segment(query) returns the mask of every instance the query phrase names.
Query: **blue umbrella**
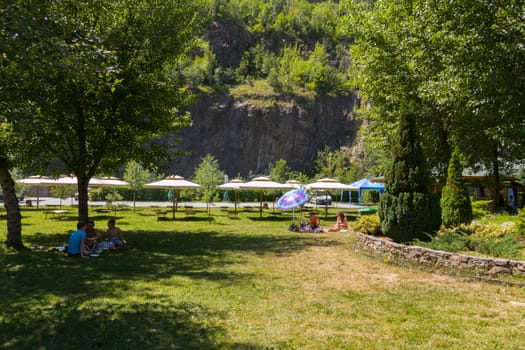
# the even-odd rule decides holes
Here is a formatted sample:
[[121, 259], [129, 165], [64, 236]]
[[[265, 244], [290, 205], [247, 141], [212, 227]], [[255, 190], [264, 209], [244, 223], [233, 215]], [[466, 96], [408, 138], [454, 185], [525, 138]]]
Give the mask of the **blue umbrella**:
[[303, 205], [309, 200], [310, 196], [302, 189], [296, 189], [287, 192], [278, 199], [277, 204], [279, 208], [284, 210], [288, 209], [292, 209], [292, 223], [294, 220], [294, 209]]

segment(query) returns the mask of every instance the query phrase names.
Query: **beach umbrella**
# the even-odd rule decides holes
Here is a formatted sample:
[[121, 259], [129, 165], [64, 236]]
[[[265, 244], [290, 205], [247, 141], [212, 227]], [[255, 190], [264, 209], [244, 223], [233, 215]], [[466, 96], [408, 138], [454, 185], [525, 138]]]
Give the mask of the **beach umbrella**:
[[227, 183], [217, 186], [217, 188], [225, 190], [233, 190], [234, 192], [234, 202], [235, 212], [237, 212], [238, 194], [241, 184], [243, 184], [243, 181], [239, 179], [235, 179]]
[[175, 219], [175, 211], [177, 210], [178, 198], [178, 191], [181, 189], [199, 189], [201, 186], [197, 184], [190, 181], [186, 180], [181, 176], [176, 175], [174, 176], [170, 176], [162, 180], [143, 185], [147, 188], [156, 188], [169, 189], [173, 191], [174, 193], [173, 197], [172, 218]]
[[293, 180], [289, 180], [284, 183], [287, 184], [293, 187], [293, 188], [300, 189], [301, 187], [301, 183], [299, 181], [295, 180], [291, 179]]
[[255, 190], [259, 190], [260, 210], [260, 218], [262, 218], [262, 194], [263, 190], [281, 190], [294, 188], [291, 185], [287, 184], [278, 183], [273, 181], [268, 177], [261, 176], [263, 177], [257, 177], [250, 181], [240, 185], [240, 190], [248, 189]]
[[129, 186], [129, 183], [118, 178], [114, 177], [103, 177], [99, 178], [92, 178], [90, 181], [90, 185], [94, 187], [120, 187]]
[[287, 192], [278, 199], [277, 204], [278, 207], [283, 210], [292, 209], [292, 224], [294, 221], [294, 208], [300, 207], [308, 201], [310, 197], [305, 190], [301, 189], [295, 189]]
[[36, 187], [37, 191], [36, 190], [37, 196], [36, 207], [38, 210], [39, 206], [39, 197], [40, 191], [39, 187], [42, 187], [49, 186], [46, 182], [50, 180], [47, 176], [37, 175], [33, 175], [35, 176], [30, 176], [27, 178], [17, 180], [18, 183], [21, 183], [30, 187]]
[[[353, 188], [346, 184], [339, 182], [335, 179], [329, 178], [322, 178], [315, 182], [310, 184], [306, 185], [306, 189], [314, 191], [317, 190], [331, 191], [336, 190], [350, 190]], [[328, 206], [327, 201], [325, 201], [325, 219], [327, 216], [327, 210]]]

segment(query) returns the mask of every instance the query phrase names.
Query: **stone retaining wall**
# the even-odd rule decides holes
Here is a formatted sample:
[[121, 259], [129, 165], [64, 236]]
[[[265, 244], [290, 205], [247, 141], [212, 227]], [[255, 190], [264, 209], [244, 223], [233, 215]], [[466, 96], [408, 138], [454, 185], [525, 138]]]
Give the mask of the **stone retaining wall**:
[[457, 270], [464, 269], [489, 277], [493, 277], [497, 275], [515, 275], [525, 277], [525, 262], [498, 258], [485, 258], [469, 256], [461, 254], [445, 252], [417, 246], [409, 246], [393, 242], [386, 239], [367, 235], [359, 233], [356, 239], [356, 247], [358, 249], [370, 252], [376, 255], [386, 256], [408, 262], [413, 262], [421, 265], [443, 267]]

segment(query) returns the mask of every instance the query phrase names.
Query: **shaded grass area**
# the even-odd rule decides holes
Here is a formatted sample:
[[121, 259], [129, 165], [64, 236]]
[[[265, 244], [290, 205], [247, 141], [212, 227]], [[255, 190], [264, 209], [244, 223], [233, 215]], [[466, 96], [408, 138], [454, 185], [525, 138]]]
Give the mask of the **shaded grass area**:
[[[215, 210], [210, 221], [205, 213], [196, 214], [194, 219], [179, 217], [174, 221], [159, 221], [150, 210], [117, 213], [117, 225], [123, 229], [129, 244], [121, 250], [103, 253], [100, 257], [88, 259], [67, 258], [60, 253], [28, 249], [17, 252], [1, 248], [0, 255], [0, 349], [319, 349], [519, 349], [524, 335], [525, 298], [523, 289], [475, 283], [389, 265], [352, 252], [353, 234], [304, 234], [287, 231], [290, 218], [286, 212], [274, 218], [267, 212], [262, 221], [252, 212], [233, 214]], [[45, 219], [39, 211], [24, 210], [24, 241], [27, 246], [55, 246], [65, 242], [74, 225], [74, 221]], [[104, 228], [107, 216], [95, 217], [97, 228]], [[328, 217], [335, 219], [335, 209]]]

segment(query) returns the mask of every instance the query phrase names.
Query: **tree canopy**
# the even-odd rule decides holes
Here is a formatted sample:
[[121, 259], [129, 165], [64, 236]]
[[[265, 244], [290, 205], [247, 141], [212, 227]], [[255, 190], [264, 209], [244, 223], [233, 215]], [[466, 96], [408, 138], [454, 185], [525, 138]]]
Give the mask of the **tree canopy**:
[[[207, 16], [205, 3], [197, 1], [143, 1], [139, 0], [111, 1], [94, 1], [44, 1], [34, 4], [36, 15], [25, 18], [8, 29], [11, 36], [30, 37], [25, 42], [16, 43], [20, 49], [16, 53], [21, 60], [19, 71], [25, 72], [21, 87], [28, 97], [26, 104], [31, 107], [29, 118], [18, 120], [18, 130], [24, 130], [44, 161], [57, 156], [62, 162], [65, 170], [77, 176], [79, 193], [79, 219], [87, 219], [87, 183], [98, 170], [112, 170], [132, 158], [156, 164], [173, 150], [172, 145], [161, 142], [160, 137], [191, 123], [189, 116], [178, 111], [190, 101], [183, 81], [177, 80], [177, 59], [186, 54], [193, 40], [203, 29]], [[15, 1], [11, 3], [12, 11], [22, 10], [22, 6]], [[23, 60], [26, 51], [32, 59]]]
[[470, 165], [485, 165], [496, 177], [503, 162], [523, 159], [524, 105], [521, 101], [525, 92], [524, 5], [520, 2], [478, 0], [472, 1], [377, 1], [370, 7], [361, 2], [346, 1], [347, 15], [341, 18], [342, 28], [356, 39], [351, 49], [354, 62], [352, 73], [360, 92], [367, 101], [363, 113], [368, 121], [379, 126], [371, 129], [376, 137], [387, 138], [387, 142], [377, 142], [377, 150], [388, 152], [393, 139], [392, 126], [398, 122], [397, 113], [408, 100], [417, 108], [416, 121], [424, 153], [431, 168], [444, 178], [453, 147], [457, 146], [467, 156]]

